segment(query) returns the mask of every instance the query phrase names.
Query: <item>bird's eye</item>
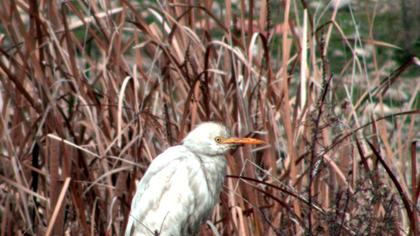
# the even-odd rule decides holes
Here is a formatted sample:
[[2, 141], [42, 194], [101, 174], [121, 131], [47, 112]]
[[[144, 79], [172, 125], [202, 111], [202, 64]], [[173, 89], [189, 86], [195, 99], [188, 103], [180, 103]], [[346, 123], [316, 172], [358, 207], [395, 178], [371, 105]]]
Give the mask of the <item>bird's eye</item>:
[[222, 142], [222, 138], [220, 137], [215, 137], [215, 142], [217, 143], [221, 143]]

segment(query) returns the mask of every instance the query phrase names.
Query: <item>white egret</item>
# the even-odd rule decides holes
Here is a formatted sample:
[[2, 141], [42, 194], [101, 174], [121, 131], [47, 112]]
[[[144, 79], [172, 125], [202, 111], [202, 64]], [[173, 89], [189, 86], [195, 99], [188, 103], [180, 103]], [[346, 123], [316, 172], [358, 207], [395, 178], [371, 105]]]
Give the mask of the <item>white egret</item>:
[[219, 193], [223, 184], [226, 171], [226, 161], [224, 156], [230, 149], [242, 144], [262, 144], [263, 141], [252, 138], [233, 138], [225, 126], [212, 122], [207, 122], [199, 125], [186, 136], [179, 145], [168, 148], [154, 159], [138, 184], [136, 192], [133, 198], [125, 235], [130, 236], [146, 235], [174, 236], [196, 235], [201, 224], [205, 222], [218, 200]]

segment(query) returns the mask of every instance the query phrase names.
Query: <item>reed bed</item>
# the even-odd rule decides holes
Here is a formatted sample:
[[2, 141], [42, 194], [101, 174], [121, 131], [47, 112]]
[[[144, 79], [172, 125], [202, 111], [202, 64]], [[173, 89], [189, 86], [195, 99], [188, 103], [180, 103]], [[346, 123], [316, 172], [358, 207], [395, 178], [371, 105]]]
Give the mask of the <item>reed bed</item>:
[[[200, 235], [411, 235], [420, 232], [419, 207], [420, 181], [419, 166], [419, 77], [405, 79], [405, 71], [420, 66], [419, 58], [410, 55], [403, 63], [390, 65], [375, 59], [377, 48], [391, 49], [398, 47], [390, 42], [376, 40], [374, 36], [374, 10], [368, 11], [370, 31], [368, 35], [349, 36], [337, 21], [338, 8], [314, 8], [305, 1], [151, 1], [147, 3], [126, 0], [110, 1], [54, 1], [2, 0], [0, 4], [0, 209], [1, 235], [123, 235], [136, 183], [154, 157], [168, 147], [179, 143], [188, 131], [198, 123], [210, 120], [225, 123], [235, 135], [254, 136], [265, 140], [267, 144], [259, 147], [244, 147], [228, 156], [228, 174], [220, 200], [207, 224], [202, 226]], [[341, 64], [331, 59], [333, 39], [341, 41], [348, 54]], [[373, 49], [369, 61], [359, 52], [366, 44]], [[397, 96], [402, 89], [405, 96]]]

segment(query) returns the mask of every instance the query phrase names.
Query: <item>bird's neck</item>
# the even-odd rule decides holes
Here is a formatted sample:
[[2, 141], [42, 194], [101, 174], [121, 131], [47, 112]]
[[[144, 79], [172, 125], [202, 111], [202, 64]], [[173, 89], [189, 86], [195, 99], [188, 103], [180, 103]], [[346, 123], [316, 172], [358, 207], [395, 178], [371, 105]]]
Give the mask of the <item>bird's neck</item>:
[[227, 163], [224, 155], [208, 155], [203, 153], [199, 153], [192, 151], [199, 160], [202, 165], [203, 168], [208, 169], [213, 169], [220, 172], [223, 171], [225, 171]]
[[205, 177], [208, 190], [213, 196], [214, 199], [218, 199], [219, 194], [224, 181], [224, 178], [226, 174], [227, 161], [223, 155], [218, 156], [200, 155], [196, 155], [200, 162], [204, 177]]

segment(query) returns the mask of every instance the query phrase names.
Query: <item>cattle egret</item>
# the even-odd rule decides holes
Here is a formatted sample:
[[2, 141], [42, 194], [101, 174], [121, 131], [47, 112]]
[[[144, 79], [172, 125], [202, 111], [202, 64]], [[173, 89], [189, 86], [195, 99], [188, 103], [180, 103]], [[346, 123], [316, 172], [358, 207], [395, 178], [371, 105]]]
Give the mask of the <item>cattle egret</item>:
[[172, 236], [197, 235], [200, 226], [204, 222], [211, 212], [218, 199], [226, 171], [226, 161], [224, 157], [229, 150], [241, 144], [262, 144], [263, 141], [252, 138], [233, 138], [225, 126], [212, 122], [207, 122], [199, 125], [186, 136], [179, 145], [168, 148], [154, 159], [138, 184], [136, 192], [133, 198], [127, 226], [125, 236], [151, 235]]

